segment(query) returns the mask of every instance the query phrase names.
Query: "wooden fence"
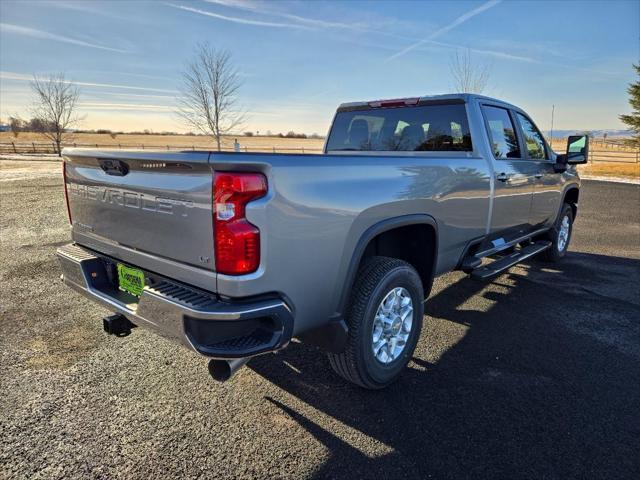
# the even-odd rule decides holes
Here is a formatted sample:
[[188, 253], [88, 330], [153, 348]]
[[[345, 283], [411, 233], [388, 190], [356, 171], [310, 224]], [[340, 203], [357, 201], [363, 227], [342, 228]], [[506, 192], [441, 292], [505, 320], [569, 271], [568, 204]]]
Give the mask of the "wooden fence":
[[[149, 150], [157, 151], [161, 150], [172, 151], [213, 151], [214, 148], [205, 146], [193, 145], [160, 145], [128, 144], [68, 143], [61, 146], [65, 148], [69, 147], [80, 148], [110, 149]], [[56, 154], [56, 147], [54, 143], [46, 142], [29, 142], [25, 143], [11, 142], [0, 143], [0, 154]], [[245, 152], [300, 153], [318, 153], [322, 152], [322, 148], [296, 147], [283, 147], [275, 146], [253, 147], [241, 146], [240, 151]], [[226, 146], [221, 149], [227, 152], [234, 151], [233, 146]]]
[[[640, 163], [640, 149], [627, 148], [603, 148], [603, 144], [594, 143], [589, 152], [589, 162], [630, 163]], [[208, 151], [213, 150], [205, 146], [189, 145], [183, 145], [179, 146], [173, 145], [117, 144], [104, 144], [70, 143], [62, 147], [73, 147], [103, 149], [131, 149], [142, 150], [193, 151], [201, 150]], [[34, 142], [26, 143], [6, 142], [0, 144], [0, 154], [56, 154], [55, 144]], [[239, 151], [244, 152], [298, 153], [318, 153], [323, 152], [321, 148], [264, 146], [266, 147], [251, 147], [241, 146]], [[233, 151], [233, 147], [224, 147], [222, 151]]]

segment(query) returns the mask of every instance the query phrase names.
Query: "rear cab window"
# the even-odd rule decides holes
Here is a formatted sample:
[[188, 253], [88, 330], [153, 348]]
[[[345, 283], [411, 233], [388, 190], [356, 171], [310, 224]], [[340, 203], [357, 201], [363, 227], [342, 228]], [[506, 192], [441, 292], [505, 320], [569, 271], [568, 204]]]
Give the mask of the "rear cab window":
[[422, 105], [394, 107], [360, 108], [349, 111], [337, 111], [327, 143], [327, 152], [336, 151], [397, 151], [436, 152], [473, 151], [465, 103], [451, 103], [450, 104]]

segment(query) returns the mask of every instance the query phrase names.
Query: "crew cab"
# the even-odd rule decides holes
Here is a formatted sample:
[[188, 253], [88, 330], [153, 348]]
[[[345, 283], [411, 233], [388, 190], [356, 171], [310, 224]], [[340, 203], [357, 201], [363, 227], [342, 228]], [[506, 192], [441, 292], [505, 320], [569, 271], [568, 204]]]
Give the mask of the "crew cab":
[[144, 326], [209, 358], [209, 371], [215, 379], [225, 380], [252, 357], [285, 348], [292, 338], [326, 349], [332, 368], [344, 378], [364, 388], [379, 389], [394, 381], [406, 366], [418, 342], [427, 298], [435, 276], [461, 269], [477, 280], [487, 280], [537, 253], [554, 262], [566, 255], [578, 206], [580, 181], [574, 164], [587, 162], [588, 136], [570, 136], [566, 153], [555, 154], [528, 114], [512, 104], [479, 95], [455, 94], [341, 104], [337, 110], [322, 154], [243, 153], [211, 151], [167, 152], [64, 149], [64, 184], [72, 241], [57, 251], [65, 283], [115, 313], [103, 319], [105, 331], [126, 336], [133, 326]]

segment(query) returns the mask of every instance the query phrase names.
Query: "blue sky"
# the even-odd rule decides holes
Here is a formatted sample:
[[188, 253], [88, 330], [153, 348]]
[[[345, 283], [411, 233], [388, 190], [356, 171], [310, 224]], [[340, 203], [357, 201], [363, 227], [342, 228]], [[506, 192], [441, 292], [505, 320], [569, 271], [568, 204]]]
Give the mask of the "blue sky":
[[635, 79], [630, 64], [639, 62], [640, 1], [535, 2], [521, 1], [331, 1], [172, 0], [162, 1], [5, 1], [0, 1], [0, 118], [15, 114], [28, 115], [29, 91], [28, 82], [32, 75], [63, 72], [80, 85], [84, 127], [123, 130], [187, 130], [173, 112], [180, 81], [180, 72], [193, 53], [196, 44], [203, 41], [230, 50], [244, 80], [240, 100], [249, 113], [246, 129], [278, 132], [294, 131], [326, 133], [336, 106], [341, 102], [445, 93], [453, 90], [449, 73], [452, 54], [469, 48], [474, 62], [491, 65], [491, 76], [485, 93], [515, 103], [529, 112], [544, 131], [550, 127], [551, 105], [555, 104], [555, 129], [623, 129], [617, 115], [628, 111], [626, 86]]

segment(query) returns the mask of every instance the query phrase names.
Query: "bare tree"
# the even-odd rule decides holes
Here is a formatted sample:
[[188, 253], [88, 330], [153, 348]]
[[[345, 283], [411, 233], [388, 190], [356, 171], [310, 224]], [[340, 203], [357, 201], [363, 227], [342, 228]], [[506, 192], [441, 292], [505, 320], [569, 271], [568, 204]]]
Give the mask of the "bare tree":
[[205, 43], [198, 46], [194, 58], [187, 66], [182, 75], [183, 83], [179, 100], [177, 113], [186, 123], [206, 135], [211, 135], [216, 141], [217, 149], [221, 151], [221, 137], [241, 128], [246, 116], [239, 108], [237, 97], [238, 92], [242, 84], [239, 74], [232, 62], [231, 54], [225, 50], [216, 50]]
[[20, 117], [16, 116], [13, 116], [9, 117], [9, 122], [12, 134], [16, 138], [18, 137], [20, 132], [24, 130], [25, 126], [25, 123]]
[[34, 75], [31, 87], [34, 97], [31, 110], [34, 117], [40, 121], [41, 128], [38, 130], [55, 144], [57, 153], [61, 156], [61, 146], [70, 128], [76, 125], [81, 119], [76, 113], [79, 96], [79, 90], [73, 83], [65, 79], [64, 74], [60, 73], [44, 78], [40, 78]]
[[453, 86], [456, 92], [465, 93], [482, 93], [486, 87], [491, 73], [491, 66], [486, 63], [473, 63], [470, 48], [465, 51], [459, 52], [457, 49], [454, 57], [453, 55], [450, 62], [450, 72], [453, 79]]

